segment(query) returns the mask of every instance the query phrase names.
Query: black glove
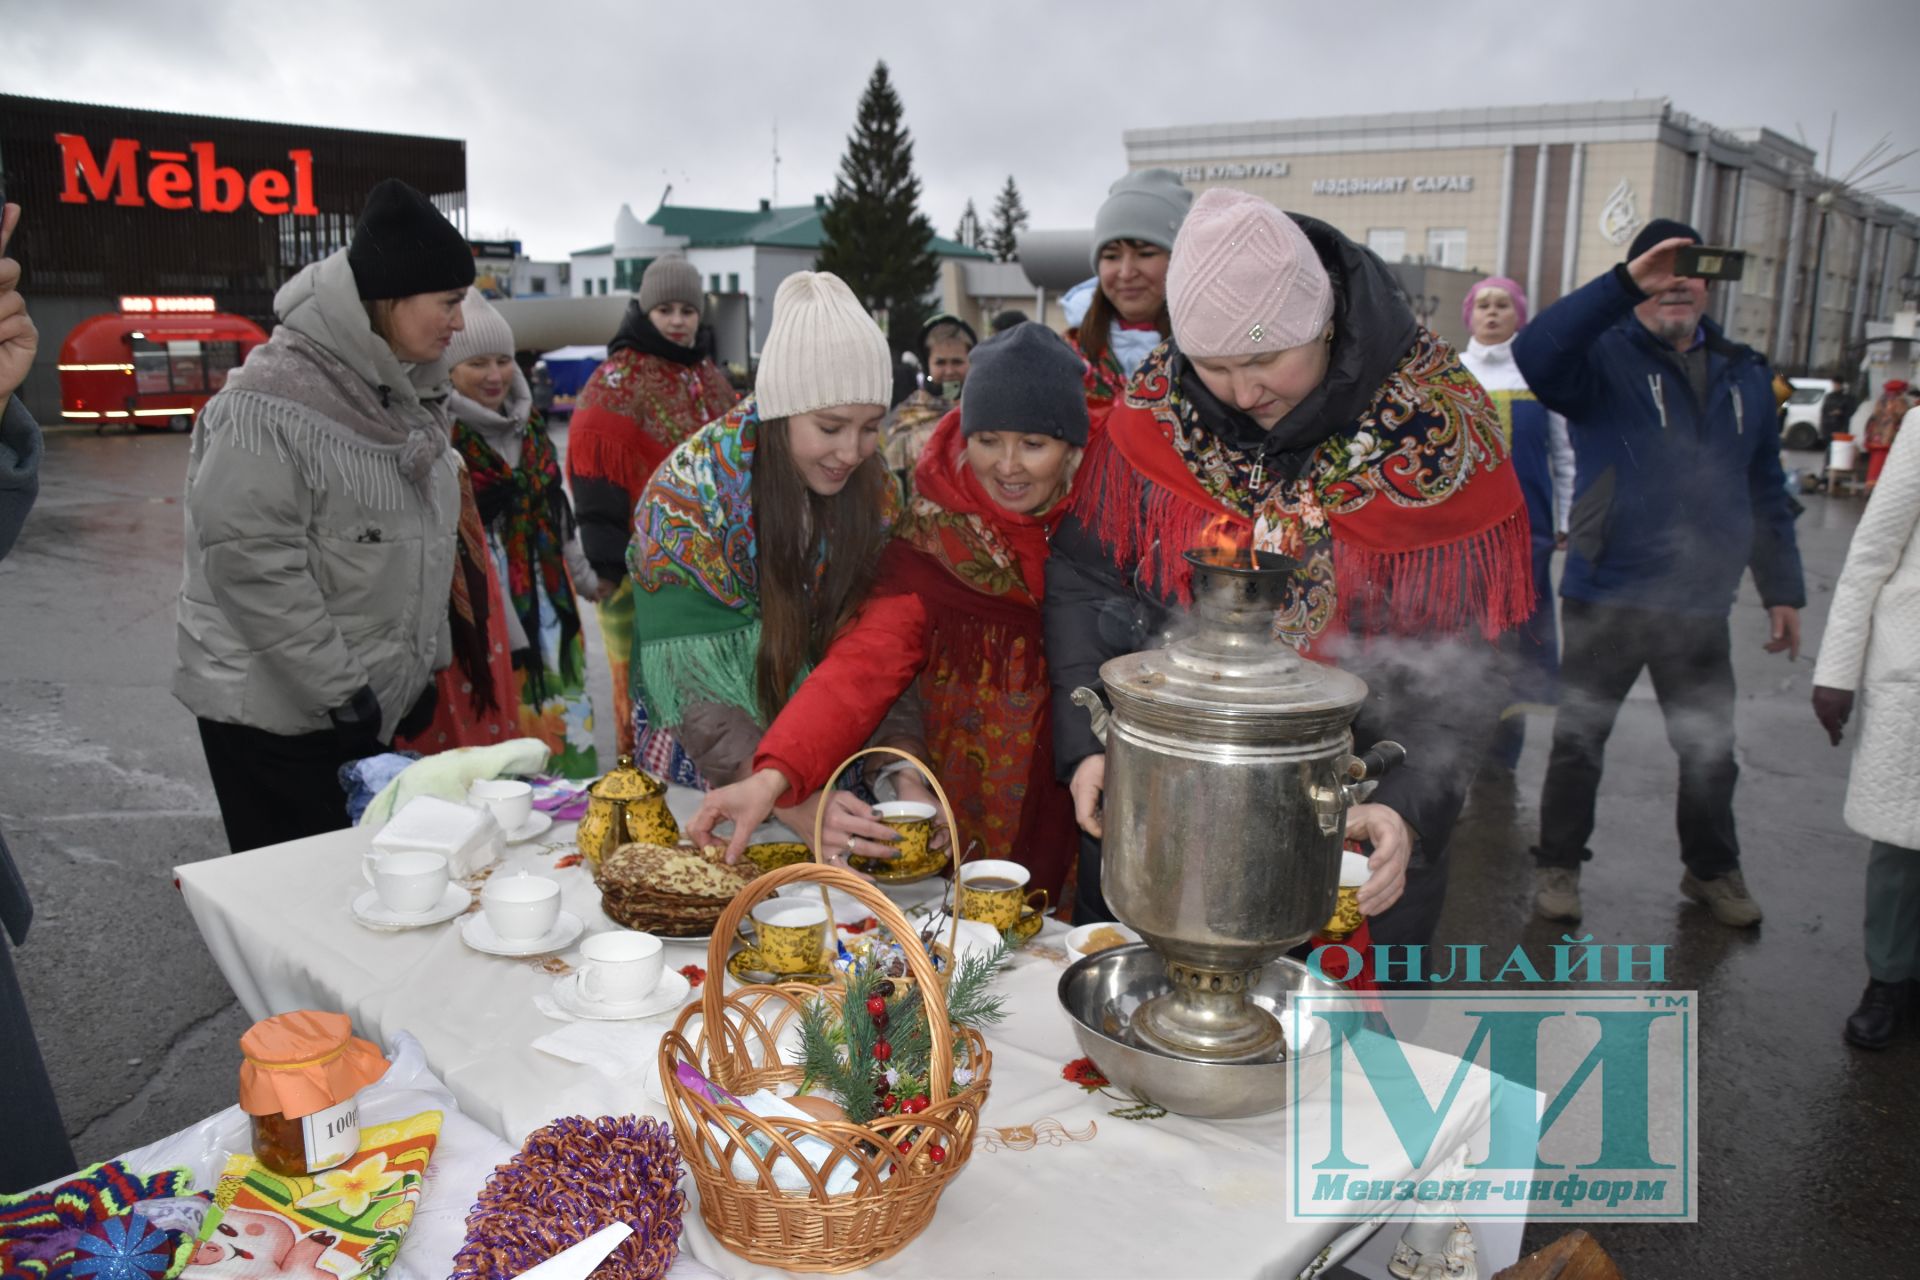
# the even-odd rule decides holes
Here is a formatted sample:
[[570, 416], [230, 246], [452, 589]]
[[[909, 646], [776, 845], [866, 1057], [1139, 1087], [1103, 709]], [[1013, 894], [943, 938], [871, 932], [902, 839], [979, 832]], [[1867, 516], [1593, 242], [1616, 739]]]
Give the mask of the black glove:
[[379, 734], [382, 718], [382, 711], [377, 697], [370, 685], [362, 685], [347, 703], [330, 711], [329, 715], [336, 737], [344, 748], [356, 753], [354, 758], [375, 753], [379, 747]]
[[396, 727], [396, 737], [413, 737], [424, 731], [432, 720], [437, 706], [437, 681], [429, 681], [416, 701]]

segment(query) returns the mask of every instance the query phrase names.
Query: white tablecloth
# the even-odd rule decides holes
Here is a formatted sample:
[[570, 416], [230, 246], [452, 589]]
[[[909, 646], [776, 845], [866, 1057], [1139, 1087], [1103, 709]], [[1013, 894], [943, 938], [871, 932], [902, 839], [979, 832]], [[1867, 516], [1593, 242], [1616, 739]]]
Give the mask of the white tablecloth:
[[[870, 1271], [881, 1276], [1295, 1276], [1331, 1245], [1337, 1258], [1373, 1228], [1285, 1222], [1288, 1111], [1236, 1122], [1123, 1118], [1129, 1100], [1084, 1090], [1062, 1079], [1062, 1067], [1081, 1055], [1054, 989], [1066, 962], [1059, 924], [1051, 922], [1001, 980], [1013, 1015], [987, 1033], [995, 1055], [991, 1090], [973, 1162], [944, 1194], [934, 1223], [905, 1250]], [[464, 1112], [516, 1146], [531, 1131], [564, 1114], [665, 1114], [647, 1086], [651, 1053], [636, 1052], [631, 1071], [617, 1078], [531, 1047], [566, 1025], [542, 1013], [534, 1002], [579, 955], [579, 943], [544, 961], [503, 959], [476, 953], [460, 941], [460, 921], [398, 934], [369, 931], [352, 920], [348, 905], [364, 888], [359, 869], [368, 834], [352, 830], [176, 868], [186, 903], [245, 1009], [256, 1018], [300, 1008], [346, 1011], [363, 1034], [387, 1041], [399, 1030], [411, 1033]], [[563, 824], [544, 840], [509, 853], [561, 881], [564, 909], [583, 917], [589, 934], [611, 929], [585, 865], [555, 870], [573, 830]], [[1455, 1157], [1486, 1124], [1486, 1088], [1466, 1087], [1432, 1150], [1435, 1165]], [[685, 1241], [697, 1259], [730, 1277], [768, 1275], [717, 1245], [689, 1208]], [[1379, 1178], [1399, 1157], [1391, 1136], [1348, 1134], [1348, 1150]], [[1456, 1061], [1408, 1047], [1431, 1097], [1439, 1097]], [[667, 965], [709, 964], [704, 944], [671, 943]], [[665, 1030], [671, 1013], [645, 1024], [602, 1024]], [[1349, 1053], [1350, 1089], [1366, 1089]], [[1300, 1105], [1324, 1107], [1324, 1092]], [[1402, 1162], [1395, 1177], [1417, 1176]]]

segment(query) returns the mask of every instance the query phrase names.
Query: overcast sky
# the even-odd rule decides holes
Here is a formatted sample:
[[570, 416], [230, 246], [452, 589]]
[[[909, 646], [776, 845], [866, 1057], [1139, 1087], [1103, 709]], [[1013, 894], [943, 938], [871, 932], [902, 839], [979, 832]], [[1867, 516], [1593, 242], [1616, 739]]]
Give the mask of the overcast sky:
[[[616, 2], [470, 0], [458, 5], [362, 0], [272, 4], [231, 0], [0, 0], [0, 89], [32, 96], [466, 139], [471, 232], [518, 235], [537, 258], [607, 241], [623, 200], [645, 219], [671, 182], [674, 203], [744, 208], [771, 194], [773, 127], [778, 120], [782, 204], [829, 192], [862, 89], [877, 59], [887, 61], [903, 99], [927, 214], [949, 235], [970, 196], [984, 217], [1005, 176], [1014, 174], [1038, 227], [1087, 226], [1109, 182], [1124, 170], [1123, 129], [1272, 118], [1660, 96], [1723, 129], [1765, 125], [1823, 149], [1836, 111], [1835, 169], [1844, 170], [1885, 133], [1899, 151], [1920, 147], [1920, 8], [1910, 0], [1751, 0], [1747, 3], [1642, 3], [1296, 4], [1285, 0], [1079, 3], [989, 0], [937, 6], [843, 0]], [[1920, 188], [1920, 158], [1884, 175]], [[1891, 197], [1919, 209], [1920, 195]]]

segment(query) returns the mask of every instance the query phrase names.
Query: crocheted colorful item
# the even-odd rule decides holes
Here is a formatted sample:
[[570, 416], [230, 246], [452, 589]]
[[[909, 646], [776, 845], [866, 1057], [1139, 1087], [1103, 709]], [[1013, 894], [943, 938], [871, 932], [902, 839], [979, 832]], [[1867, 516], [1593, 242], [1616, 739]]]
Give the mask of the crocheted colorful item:
[[[1112, 409], [1125, 393], [1128, 377], [1109, 345], [1098, 363], [1088, 362], [1083, 381], [1089, 408], [1096, 422]], [[1078, 329], [1068, 335], [1068, 342], [1085, 362], [1087, 356], [1078, 343]]]
[[506, 596], [530, 643], [519, 664], [519, 723], [521, 735], [541, 738], [553, 752], [551, 767], [567, 777], [591, 777], [598, 772], [585, 679], [585, 651], [579, 607], [565, 563], [565, 547], [572, 534], [572, 518], [553, 445], [536, 415], [524, 432], [518, 464], [510, 467], [475, 428], [456, 421], [452, 441], [467, 462], [477, 504], [492, 534]]
[[360, 1151], [345, 1165], [310, 1176], [292, 1177], [272, 1173], [250, 1155], [231, 1156], [214, 1195], [216, 1204], [181, 1280], [232, 1280], [236, 1277], [296, 1276], [319, 1280], [377, 1280], [392, 1264], [414, 1215], [444, 1116], [429, 1110], [402, 1121], [363, 1128]]
[[[132, 1213], [141, 1202], [192, 1195], [194, 1177], [188, 1169], [172, 1169], [146, 1176], [136, 1174], [119, 1161], [93, 1165], [45, 1192], [0, 1195], [0, 1280], [43, 1280], [68, 1275], [84, 1237], [94, 1228]], [[171, 1262], [178, 1241], [167, 1247]]]
[[1143, 365], [1086, 457], [1071, 509], [1121, 564], [1139, 563], [1142, 580], [1163, 594], [1188, 602], [1191, 576], [1182, 553], [1212, 540], [1274, 552], [1298, 561], [1288, 599], [1276, 617], [1276, 635], [1310, 654], [1350, 629], [1410, 636], [1475, 628], [1490, 638], [1524, 621], [1533, 605], [1527, 516], [1500, 420], [1486, 394], [1444, 343], [1424, 330], [1361, 416], [1320, 443], [1296, 478], [1268, 474], [1258, 459], [1225, 444], [1203, 425], [1172, 371], [1171, 346], [1164, 345]]

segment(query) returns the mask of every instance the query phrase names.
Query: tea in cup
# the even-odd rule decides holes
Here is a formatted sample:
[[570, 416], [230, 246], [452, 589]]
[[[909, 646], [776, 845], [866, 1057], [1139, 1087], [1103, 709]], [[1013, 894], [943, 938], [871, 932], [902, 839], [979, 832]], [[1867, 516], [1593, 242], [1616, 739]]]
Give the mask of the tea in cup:
[[1342, 942], [1357, 931], [1365, 919], [1358, 902], [1359, 889], [1370, 878], [1367, 856], [1351, 850], [1343, 850], [1335, 914], [1319, 932], [1321, 937], [1331, 942]]
[[441, 901], [449, 882], [449, 868], [445, 855], [429, 851], [397, 851], [389, 853], [369, 853], [363, 861], [363, 876], [373, 887], [381, 903], [395, 914], [416, 915], [430, 911]]
[[758, 904], [751, 913], [752, 937], [745, 932], [746, 924], [742, 924], [741, 939], [758, 952], [765, 970], [777, 974], [815, 973], [825, 969], [826, 911], [819, 903], [787, 898], [773, 898]]
[[541, 877], [523, 874], [496, 876], [487, 882], [481, 893], [481, 904], [488, 923], [499, 938], [511, 942], [529, 942], [545, 935], [554, 927], [560, 912], [560, 890], [557, 882]]
[[622, 1005], [644, 999], [657, 988], [663, 976], [665, 958], [662, 940], [650, 933], [622, 931], [599, 934], [587, 939], [581, 949], [583, 960], [578, 981], [580, 993], [591, 1002]]
[[874, 806], [873, 816], [896, 833], [894, 856], [889, 858], [862, 856], [851, 859], [850, 864], [854, 869], [871, 874], [920, 874], [931, 871], [941, 861], [931, 847], [936, 809], [932, 804], [907, 801], [888, 801]]
[[1043, 890], [1026, 891], [1031, 872], [1019, 863], [1003, 860], [984, 860], [966, 864], [961, 870], [959, 897], [961, 918], [981, 921], [1004, 933], [1017, 924], [1029, 900], [1037, 894], [1040, 900], [1034, 909], [1044, 916], [1047, 906], [1047, 893]]
[[477, 780], [468, 787], [469, 805], [489, 811], [505, 832], [514, 832], [526, 826], [532, 814], [532, 789], [529, 783], [514, 780], [499, 779], [495, 780]]

